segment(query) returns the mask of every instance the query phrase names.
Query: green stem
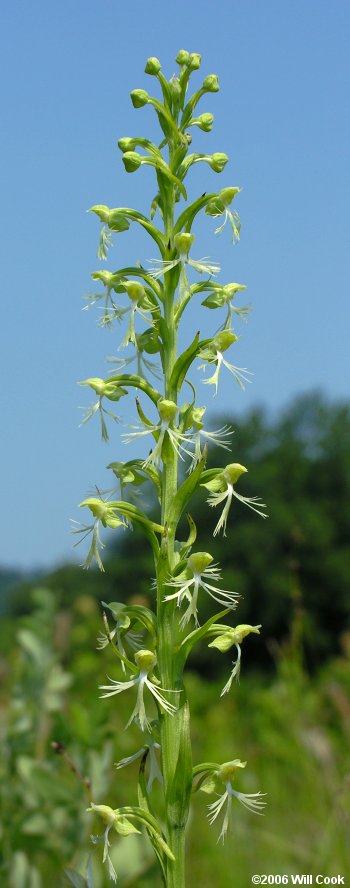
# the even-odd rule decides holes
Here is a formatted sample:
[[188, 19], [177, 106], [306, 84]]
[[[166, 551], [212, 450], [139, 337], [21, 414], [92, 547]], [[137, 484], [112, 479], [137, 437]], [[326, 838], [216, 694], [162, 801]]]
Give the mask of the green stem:
[[[176, 641], [175, 604], [169, 602], [164, 606], [164, 598], [166, 591], [165, 583], [174, 565], [174, 546], [176, 529], [169, 520], [170, 509], [178, 488], [178, 455], [172, 450], [167, 461], [163, 466], [163, 485], [161, 521], [166, 528], [166, 534], [162, 542], [157, 574], [158, 596], [157, 618], [158, 622], [158, 658], [162, 687], [181, 692], [177, 695], [171, 694], [171, 699], [179, 708], [173, 717], [165, 714], [161, 718], [161, 742], [166, 818], [167, 842], [175, 857], [175, 861], [166, 860], [166, 888], [185, 888], [185, 834], [189, 797], [189, 787], [184, 784], [182, 791], [182, 799], [178, 798], [178, 776], [183, 770], [182, 759], [190, 741], [189, 728], [188, 708], [185, 704], [185, 693], [182, 682], [182, 675], [177, 675], [174, 669], [174, 652]], [[164, 351], [165, 398], [177, 402], [177, 392], [171, 382], [172, 372], [177, 358], [177, 335], [174, 306], [175, 292], [171, 273], [165, 276], [164, 318], [167, 334]], [[173, 239], [174, 213], [174, 187], [170, 186], [166, 190], [164, 221], [166, 241], [172, 245]]]

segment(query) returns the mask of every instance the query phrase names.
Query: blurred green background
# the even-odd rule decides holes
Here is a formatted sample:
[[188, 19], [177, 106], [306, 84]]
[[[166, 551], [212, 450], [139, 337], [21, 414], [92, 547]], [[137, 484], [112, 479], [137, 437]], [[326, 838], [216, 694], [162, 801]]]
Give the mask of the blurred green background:
[[[268, 804], [264, 818], [256, 817], [236, 803], [233, 829], [224, 847], [217, 843], [219, 826], [208, 827], [206, 805], [214, 799], [201, 793], [195, 794], [188, 832], [188, 885], [245, 888], [254, 873], [345, 875], [350, 872], [349, 831], [350, 640], [349, 611], [350, 547], [350, 404], [329, 402], [315, 391], [296, 400], [275, 421], [258, 408], [236, 422], [234, 415], [221, 417], [235, 428], [232, 459], [242, 462], [250, 469], [239, 490], [244, 494], [261, 496], [270, 509], [266, 523], [235, 501], [230, 515], [227, 540], [211, 538], [216, 518], [200, 494], [193, 502], [192, 514], [198, 526], [198, 548], [211, 551], [223, 568], [223, 587], [241, 593], [236, 622], [263, 623], [262, 634], [244, 641], [241, 680], [222, 701], [219, 693], [228, 676], [232, 658], [202, 646], [193, 653], [186, 680], [191, 704], [194, 762], [240, 758], [249, 763], [235, 785], [244, 792], [266, 791]], [[13, 571], [0, 571], [1, 643], [1, 726], [0, 787], [2, 812], [0, 876], [3, 888], [58, 888], [70, 884], [65, 868], [84, 873], [90, 852], [96, 888], [110, 884], [101, 863], [101, 848], [92, 849], [90, 834], [103, 831], [85, 810], [90, 800], [115, 806], [137, 803], [137, 762], [120, 771], [113, 764], [142, 746], [138, 729], [123, 730], [133, 704], [132, 691], [108, 700], [98, 700], [98, 686], [108, 676], [120, 678], [112, 649], [96, 651], [96, 638], [102, 626], [100, 601], [131, 601], [152, 604], [152, 562], [144, 540], [134, 532], [107, 540], [105, 574], [68, 564], [47, 575], [25, 580]], [[143, 837], [116, 837], [111, 850], [120, 888], [148, 888], [161, 885], [152, 851]], [[201, 621], [212, 612], [212, 602], [202, 602]], [[215, 450], [215, 464], [223, 452]]]

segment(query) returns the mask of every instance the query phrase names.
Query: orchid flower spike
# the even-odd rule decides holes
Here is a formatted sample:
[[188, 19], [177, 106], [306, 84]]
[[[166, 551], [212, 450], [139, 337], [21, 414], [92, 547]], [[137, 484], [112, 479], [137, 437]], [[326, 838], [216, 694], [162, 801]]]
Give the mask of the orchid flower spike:
[[122, 435], [125, 443], [129, 443], [135, 438], [141, 437], [152, 433], [156, 439], [156, 445], [142, 465], [146, 468], [152, 466], [157, 465], [164, 456], [163, 446], [168, 442], [178, 456], [183, 459], [182, 452], [189, 453], [183, 443], [188, 440], [188, 436], [171, 427], [176, 415], [178, 408], [175, 402], [170, 400], [161, 398], [157, 404], [160, 419], [158, 424], [150, 424], [145, 428], [138, 426], [130, 426], [138, 430], [133, 432]]
[[238, 791], [233, 788], [232, 783], [238, 770], [246, 767], [246, 763], [238, 759], [224, 763], [215, 771], [211, 775], [205, 783], [200, 787], [202, 791], [211, 792], [215, 790], [217, 784], [224, 784], [225, 790], [218, 800], [208, 806], [209, 810], [208, 818], [211, 825], [212, 825], [222, 810], [225, 809], [224, 819], [219, 838], [224, 842], [229, 827], [231, 822], [232, 812], [232, 801], [233, 797], [237, 798], [240, 803], [254, 813], [261, 815], [266, 804], [262, 799], [265, 794], [260, 792], [254, 793], [243, 793]]
[[193, 233], [183, 232], [175, 235], [174, 241], [175, 247], [178, 253], [178, 257], [172, 260], [152, 260], [154, 263], [149, 273], [155, 278], [159, 278], [175, 267], [180, 266], [180, 295], [188, 291], [189, 287], [186, 270], [186, 265], [193, 267], [198, 273], [203, 274], [216, 275], [220, 270], [220, 266], [214, 263], [209, 263], [207, 257], [199, 260], [194, 260], [189, 257], [189, 252], [193, 244], [195, 237]]
[[254, 511], [263, 518], [268, 517], [265, 513], [266, 505], [262, 503], [259, 497], [245, 497], [237, 493], [234, 486], [242, 474], [248, 471], [245, 467], [237, 463], [233, 463], [226, 466], [224, 470], [215, 475], [215, 477], [202, 485], [211, 491], [207, 501], [212, 508], [225, 501], [224, 509], [214, 530], [214, 536], [216, 536], [222, 528], [225, 537], [228, 516], [233, 496]]
[[169, 693], [166, 689], [158, 688], [158, 681], [153, 675], [151, 680], [148, 676], [153, 669], [158, 661], [154, 652], [147, 650], [139, 650], [135, 655], [134, 659], [139, 670], [138, 674], [134, 678], [123, 682], [111, 679], [111, 685], [100, 686], [100, 690], [107, 692], [101, 695], [101, 698], [106, 698], [120, 693], [133, 687], [137, 687], [137, 699], [136, 704], [128, 721], [125, 730], [137, 718], [142, 731], [146, 730], [151, 731], [151, 725], [148, 717], [146, 713], [143, 696], [145, 686], [150, 691], [160, 709], [169, 715], [173, 715], [176, 711], [176, 706], [168, 702], [161, 692]]
[[227, 350], [239, 338], [230, 330], [226, 329], [217, 333], [208, 346], [200, 353], [200, 357], [204, 359], [204, 363], [200, 365], [198, 369], [205, 369], [208, 364], [216, 364], [216, 369], [213, 375], [209, 378], [202, 380], [204, 384], [215, 386], [214, 398], [217, 395], [219, 379], [222, 364], [231, 372], [241, 389], [245, 389], [245, 383], [252, 382], [249, 378], [250, 372], [245, 368], [240, 368], [228, 362], [223, 356], [223, 352]]
[[230, 676], [221, 693], [222, 697], [230, 690], [233, 679], [239, 680], [241, 660], [241, 642], [249, 633], [260, 634], [261, 624], [254, 626], [247, 624], [240, 624], [235, 627], [221, 626], [218, 624], [215, 628], [221, 631], [208, 646], [211, 648], [216, 648], [222, 652], [227, 652], [234, 644], [237, 650], [237, 660], [232, 664], [233, 666]]
[[165, 601], [177, 599], [177, 606], [180, 607], [185, 599], [189, 602], [188, 606], [181, 618], [180, 623], [180, 627], [182, 630], [193, 616], [196, 625], [198, 626], [197, 606], [199, 589], [201, 588], [206, 592], [223, 607], [235, 608], [237, 604], [237, 593], [222, 590], [208, 581], [217, 581], [222, 577], [217, 565], [212, 564], [213, 558], [209, 553], [203, 552], [197, 552], [189, 556], [187, 563], [186, 578], [181, 578], [170, 580], [166, 583], [167, 586], [175, 588], [175, 592], [166, 596]]

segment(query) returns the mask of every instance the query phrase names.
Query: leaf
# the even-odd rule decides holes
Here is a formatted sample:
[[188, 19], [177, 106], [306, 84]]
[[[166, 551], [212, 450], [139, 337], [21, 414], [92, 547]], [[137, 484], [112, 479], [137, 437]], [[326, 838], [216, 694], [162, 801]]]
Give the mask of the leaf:
[[195, 469], [184, 482], [180, 486], [174, 498], [172, 506], [169, 513], [169, 517], [168, 521], [169, 525], [173, 527], [175, 531], [181, 516], [189, 500], [199, 485], [203, 470], [206, 462], [207, 454], [207, 446], [205, 446], [203, 450], [202, 458]]
[[202, 342], [199, 346], [199, 330], [196, 334], [194, 339], [190, 345], [179, 357], [175, 363], [171, 376], [170, 385], [180, 391], [187, 372], [193, 361], [197, 355], [200, 349], [203, 345]]
[[208, 619], [204, 625], [190, 632], [182, 642], [178, 652], [177, 657], [179, 664], [179, 668], [183, 669], [188, 656], [196, 643], [205, 638], [213, 624], [220, 619], [221, 619], [231, 612], [230, 608], [226, 608]]

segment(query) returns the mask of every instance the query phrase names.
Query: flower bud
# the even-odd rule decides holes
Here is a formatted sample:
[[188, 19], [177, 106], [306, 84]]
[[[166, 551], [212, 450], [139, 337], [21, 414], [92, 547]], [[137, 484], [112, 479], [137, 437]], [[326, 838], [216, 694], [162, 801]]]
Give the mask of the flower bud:
[[147, 104], [149, 100], [149, 94], [145, 90], [141, 89], [135, 89], [130, 94], [133, 105], [136, 108], [140, 108]]
[[177, 55], [175, 61], [180, 65], [184, 65], [188, 66], [189, 64], [190, 59], [190, 55], [188, 51], [184, 50], [180, 50]]
[[145, 68], [145, 73], [156, 76], [159, 72], [161, 69], [161, 64], [158, 58], [154, 57], [151, 57], [147, 59], [147, 60]]
[[222, 474], [227, 482], [232, 485], [234, 485], [242, 474], [248, 472], [247, 468], [240, 464], [236, 463], [233, 463], [226, 466]]
[[157, 658], [154, 652], [147, 650], [140, 650], [136, 652], [134, 658], [136, 663], [140, 670], [148, 673], [153, 669], [157, 662]]
[[178, 408], [175, 402], [171, 400], [165, 399], [159, 399], [157, 403], [157, 407], [161, 420], [169, 422], [175, 418]]
[[134, 281], [125, 281], [123, 285], [131, 301], [137, 303], [138, 305], [145, 295], [145, 291], [143, 286], [140, 282]]
[[205, 132], [209, 132], [212, 130], [214, 119], [213, 113], [204, 113], [198, 117], [196, 122], [198, 127]]
[[219, 81], [217, 75], [213, 74], [212, 74], [210, 75], [209, 75], [204, 79], [202, 87], [205, 91], [210, 92], [215, 92], [219, 91]]
[[194, 553], [187, 559], [187, 563], [190, 568], [194, 574], [202, 574], [205, 569], [213, 562], [213, 557], [209, 553], [203, 552], [197, 552], [199, 553]]
[[135, 147], [136, 143], [136, 140], [130, 137], [123, 137], [118, 140], [118, 146], [123, 153], [127, 151], [133, 151]]
[[188, 254], [192, 246], [195, 239], [195, 235], [190, 233], [186, 232], [176, 234], [174, 240], [175, 246], [179, 254], [183, 256]]
[[214, 171], [219, 173], [222, 172], [225, 166], [229, 159], [226, 153], [214, 153], [211, 157], [209, 161], [210, 166]]
[[188, 66], [190, 70], [198, 70], [200, 66], [201, 62], [201, 55], [197, 53], [191, 53], [189, 57], [189, 59]]
[[123, 155], [122, 159], [126, 170], [129, 174], [135, 171], [141, 166], [142, 161], [141, 155], [134, 151], [126, 151]]

